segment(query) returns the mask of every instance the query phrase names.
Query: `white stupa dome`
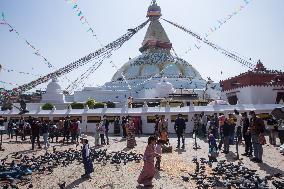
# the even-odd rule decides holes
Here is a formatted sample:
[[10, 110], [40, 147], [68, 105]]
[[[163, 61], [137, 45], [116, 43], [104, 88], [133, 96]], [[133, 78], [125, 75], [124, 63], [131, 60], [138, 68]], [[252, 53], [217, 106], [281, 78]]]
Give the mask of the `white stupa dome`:
[[62, 92], [61, 86], [59, 84], [57, 78], [53, 78], [51, 82], [47, 85], [46, 92], [46, 93], [42, 95], [42, 99], [41, 102], [46, 103], [64, 103], [65, 101], [65, 97], [63, 93]]
[[62, 91], [61, 87], [58, 82], [57, 78], [53, 78], [51, 82], [47, 85], [46, 92], [47, 93], [51, 93], [58, 94], [62, 93]]

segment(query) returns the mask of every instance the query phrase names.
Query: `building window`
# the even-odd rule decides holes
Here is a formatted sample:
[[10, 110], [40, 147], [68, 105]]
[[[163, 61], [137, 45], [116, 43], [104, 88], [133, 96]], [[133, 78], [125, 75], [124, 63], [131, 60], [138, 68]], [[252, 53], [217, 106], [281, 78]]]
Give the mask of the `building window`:
[[100, 123], [101, 119], [101, 116], [88, 116], [87, 119], [87, 123]]
[[277, 95], [276, 100], [276, 104], [279, 104], [284, 102], [284, 92], [278, 92]]
[[[156, 121], [156, 116], [147, 116], [147, 123], [155, 123]], [[160, 118], [165, 119], [165, 115], [158, 115]]]

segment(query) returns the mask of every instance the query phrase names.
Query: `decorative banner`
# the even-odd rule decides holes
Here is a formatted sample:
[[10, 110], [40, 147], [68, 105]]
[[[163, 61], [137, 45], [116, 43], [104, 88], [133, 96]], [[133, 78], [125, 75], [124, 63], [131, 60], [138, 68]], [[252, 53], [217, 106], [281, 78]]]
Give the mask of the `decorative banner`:
[[25, 75], [29, 75], [39, 77], [41, 77], [41, 75], [37, 75], [32, 73], [19, 71], [12, 69], [8, 69], [1, 66], [0, 69], [1, 71], [1, 67], [3, 71], [10, 73], [10, 72], [14, 72]]
[[0, 83], [11, 85], [16, 86], [20, 86], [18, 84], [10, 82], [0, 81]]
[[[223, 25], [233, 18], [234, 16], [238, 14], [247, 7], [252, 0], [244, 0], [244, 2], [245, 4], [238, 6], [233, 13], [229, 14], [225, 17], [221, 19], [217, 20], [217, 25], [215, 25], [209, 28], [207, 32], [206, 32], [204, 36], [206, 37], [206, 38], [212, 34], [216, 31], [220, 29]], [[194, 49], [195, 49], [199, 50], [201, 47], [202, 46], [195, 43], [193, 47], [195, 48], [189, 47], [189, 49], [183, 54], [188, 54], [190, 52]], [[198, 41], [197, 39], [197, 43], [200, 43], [199, 39]]]
[[103, 46], [99, 39], [98, 38], [96, 34], [94, 29], [91, 26], [88, 21], [86, 17], [81, 10], [76, 2], [76, 0], [64, 0], [68, 3], [71, 3], [72, 7], [73, 10], [79, 19], [82, 25], [85, 25], [87, 29], [86, 32], [91, 33], [92, 36], [95, 37], [95, 38], [100, 45]]
[[255, 67], [256, 66], [252, 63], [251, 58], [249, 61], [244, 58], [241, 57], [236, 54], [238, 53], [234, 53], [224, 49], [217, 45], [211, 42], [204, 38], [203, 38], [199, 35], [184, 27], [172, 22], [165, 19], [162, 19], [165, 21], [180, 29], [189, 34], [198, 40], [206, 44], [216, 50], [220, 52], [224, 55], [228, 57], [233, 59], [233, 60], [238, 62], [244, 66], [249, 67], [247, 68], [254, 69]]
[[125, 34], [116, 40], [110, 43], [104, 47], [99, 49], [96, 51], [84, 57], [57, 70], [39, 78], [26, 84], [22, 85], [15, 89], [16, 92], [20, 93], [31, 89], [41, 84], [46, 82], [55, 77], [59, 77], [64, 75], [82, 66], [87, 64], [89, 62], [94, 60], [100, 60], [106, 58], [107, 53], [108, 54], [112, 54], [112, 51], [119, 49], [125, 42], [129, 40], [139, 31], [146, 26], [149, 21], [150, 20], [147, 20], [135, 28]]
[[217, 20], [217, 24], [209, 28], [209, 30], [205, 33], [205, 37], [207, 37], [217, 30], [221, 28], [221, 26], [231, 19], [236, 15], [238, 14], [247, 7], [252, 0], [244, 0], [244, 2], [245, 4], [238, 6], [235, 10], [235, 11], [230, 14], [229, 14], [224, 18]]
[[6, 25], [9, 27], [9, 32], [15, 32], [19, 38], [23, 40], [24, 42], [25, 40], [25, 44], [29, 46], [29, 47], [33, 49], [34, 53], [33, 54], [37, 56], [42, 58], [44, 62], [49, 68], [53, 67], [53, 66], [47, 59], [47, 58], [40, 53], [39, 49], [38, 49], [33, 45], [22, 35], [10, 24], [5, 20], [4, 14], [2, 11], [2, 20], [1, 24]]

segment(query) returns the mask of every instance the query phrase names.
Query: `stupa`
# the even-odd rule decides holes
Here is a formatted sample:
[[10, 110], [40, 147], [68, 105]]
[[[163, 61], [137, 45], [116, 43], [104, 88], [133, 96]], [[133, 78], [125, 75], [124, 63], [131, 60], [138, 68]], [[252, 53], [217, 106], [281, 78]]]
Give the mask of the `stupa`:
[[42, 101], [40, 102], [47, 103], [63, 103], [65, 102], [65, 98], [60, 85], [57, 78], [53, 78], [51, 82], [47, 85], [46, 93], [42, 95]]
[[186, 61], [172, 54], [172, 44], [159, 20], [162, 14], [160, 8], [155, 0], [153, 0], [147, 11], [147, 16], [150, 21], [148, 28], [140, 49], [139, 50], [142, 54], [135, 58], [131, 59], [127, 62], [115, 73], [110, 82], [105, 83], [102, 87], [86, 87], [81, 91], [74, 91], [74, 101], [85, 101], [87, 98], [92, 97], [98, 101], [102, 101], [125, 102], [129, 96], [138, 99], [162, 98], [166, 95], [162, 94], [160, 87], [156, 87], [158, 83], [167, 83], [167, 86], [172, 86], [173, 92], [177, 89], [194, 90], [200, 97], [204, 96], [204, 92], [207, 82], [203, 79], [198, 71], [190, 64]]

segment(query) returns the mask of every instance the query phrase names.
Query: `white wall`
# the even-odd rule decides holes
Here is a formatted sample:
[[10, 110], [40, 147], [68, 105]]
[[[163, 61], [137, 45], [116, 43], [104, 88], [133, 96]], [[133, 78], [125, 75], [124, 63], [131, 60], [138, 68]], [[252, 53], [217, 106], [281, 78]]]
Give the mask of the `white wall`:
[[280, 92], [280, 90], [273, 90], [281, 87], [269, 86], [248, 86], [250, 87], [245, 87], [233, 89], [234, 90], [225, 91], [226, 95], [228, 93], [236, 92], [237, 97], [238, 99], [238, 103], [241, 104], [274, 104], [276, 100], [277, 92]]

